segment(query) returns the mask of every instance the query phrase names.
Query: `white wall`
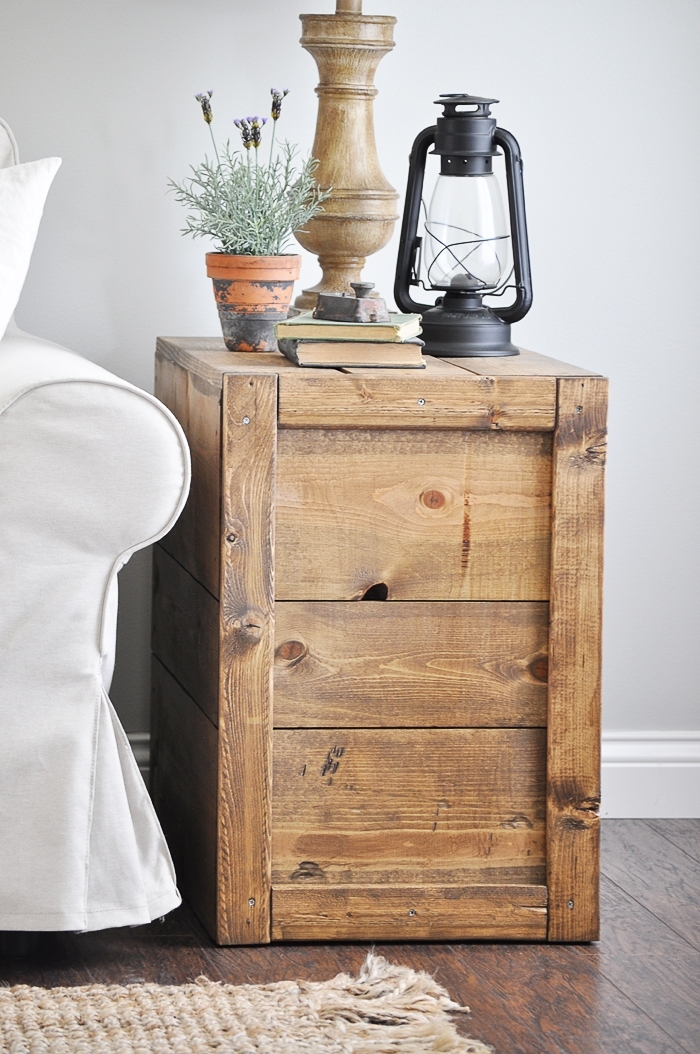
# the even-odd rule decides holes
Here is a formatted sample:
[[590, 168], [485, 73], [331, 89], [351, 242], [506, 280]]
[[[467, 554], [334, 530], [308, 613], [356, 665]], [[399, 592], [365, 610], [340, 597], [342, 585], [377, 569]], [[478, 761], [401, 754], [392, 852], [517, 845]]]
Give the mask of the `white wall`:
[[[411, 139], [438, 113], [432, 102], [440, 92], [467, 91], [499, 97], [498, 120], [517, 135], [523, 149], [535, 295], [533, 310], [514, 332], [521, 345], [597, 369], [611, 377], [610, 450], [608, 484], [604, 703], [608, 730], [700, 730], [695, 654], [700, 638], [698, 514], [700, 501], [698, 405], [700, 386], [697, 309], [699, 216], [697, 193], [700, 4], [691, 0], [365, 0], [366, 12], [397, 14], [396, 50], [380, 64], [375, 114], [381, 162], [388, 178], [403, 193]], [[57, 153], [65, 159], [51, 193], [18, 317], [23, 327], [68, 345], [133, 381], [150, 388], [156, 334], [215, 334], [218, 324], [203, 265], [204, 243], [181, 239], [182, 212], [165, 190], [167, 176], [181, 178], [207, 147], [207, 132], [192, 94], [213, 87], [216, 128], [226, 135], [232, 117], [266, 109], [270, 84], [291, 88], [279, 132], [309, 149], [316, 113], [314, 62], [299, 46], [299, 11], [330, 11], [334, 0], [207, 0], [0, 0], [0, 112], [16, 131], [24, 160]], [[142, 562], [124, 577], [125, 612], [115, 694], [128, 726], [137, 731], [146, 725], [147, 594]], [[372, 260], [366, 272], [386, 294], [393, 285], [396, 240]], [[303, 279], [314, 278], [315, 262], [306, 260]]]

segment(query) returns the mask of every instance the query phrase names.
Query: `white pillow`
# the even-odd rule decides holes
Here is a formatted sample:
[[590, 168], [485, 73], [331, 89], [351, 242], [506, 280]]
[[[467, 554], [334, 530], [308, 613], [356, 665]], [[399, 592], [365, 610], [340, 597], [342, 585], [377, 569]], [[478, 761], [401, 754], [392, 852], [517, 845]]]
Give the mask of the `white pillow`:
[[53, 157], [0, 169], [0, 340], [3, 335], [22, 291], [48, 191], [61, 162], [60, 158]]

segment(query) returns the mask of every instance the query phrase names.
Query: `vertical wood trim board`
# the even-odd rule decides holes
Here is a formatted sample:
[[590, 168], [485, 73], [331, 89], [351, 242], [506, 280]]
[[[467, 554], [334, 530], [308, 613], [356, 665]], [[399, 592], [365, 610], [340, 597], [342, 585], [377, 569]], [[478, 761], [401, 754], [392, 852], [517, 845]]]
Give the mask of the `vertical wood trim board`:
[[274, 637], [274, 503], [276, 448], [277, 376], [226, 374], [223, 387], [222, 497], [220, 642], [221, 664], [219, 704], [218, 943], [235, 945], [268, 943], [270, 938], [271, 884], [271, 772], [272, 680]]
[[557, 421], [554, 437], [548, 722], [547, 797], [547, 881], [549, 897], [549, 941], [591, 941], [599, 937], [598, 873], [599, 868], [601, 615], [604, 475], [606, 431], [607, 380], [595, 378], [559, 379]]

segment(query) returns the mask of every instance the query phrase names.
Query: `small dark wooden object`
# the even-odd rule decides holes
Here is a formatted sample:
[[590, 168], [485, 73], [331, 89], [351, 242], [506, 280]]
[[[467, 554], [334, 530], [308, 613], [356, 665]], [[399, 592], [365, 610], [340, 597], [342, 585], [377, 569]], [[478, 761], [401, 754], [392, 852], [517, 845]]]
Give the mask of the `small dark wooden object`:
[[373, 288], [373, 283], [357, 283], [350, 283], [356, 295], [353, 297], [346, 294], [319, 294], [317, 305], [313, 313], [314, 318], [328, 321], [369, 323], [390, 322], [390, 316], [384, 300], [370, 295]]

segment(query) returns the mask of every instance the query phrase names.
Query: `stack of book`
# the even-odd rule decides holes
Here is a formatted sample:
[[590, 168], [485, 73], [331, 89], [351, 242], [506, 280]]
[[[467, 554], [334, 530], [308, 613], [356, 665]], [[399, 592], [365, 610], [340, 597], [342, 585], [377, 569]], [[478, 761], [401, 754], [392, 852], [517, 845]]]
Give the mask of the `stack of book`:
[[298, 366], [322, 368], [425, 368], [421, 352], [424, 342], [419, 339], [421, 315], [392, 313], [389, 322], [339, 322], [316, 319], [308, 310], [277, 324], [276, 333], [280, 351]]

